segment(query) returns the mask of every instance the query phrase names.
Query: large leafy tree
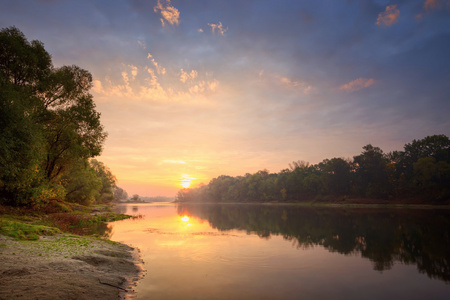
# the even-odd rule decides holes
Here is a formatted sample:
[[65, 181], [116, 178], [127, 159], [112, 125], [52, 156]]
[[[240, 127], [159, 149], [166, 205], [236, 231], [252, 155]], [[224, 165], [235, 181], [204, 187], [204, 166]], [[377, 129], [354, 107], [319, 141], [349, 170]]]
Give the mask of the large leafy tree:
[[341, 158], [333, 158], [331, 159], [326, 159], [319, 163], [318, 167], [323, 173], [324, 185], [329, 193], [333, 195], [348, 195], [350, 192], [352, 180], [352, 168], [351, 163]]
[[388, 169], [387, 167], [388, 161], [383, 152], [379, 147], [375, 147], [370, 144], [363, 147], [363, 152], [359, 155], [354, 157], [354, 162], [356, 166], [356, 176], [357, 190], [361, 196], [372, 198], [376, 198], [385, 197], [389, 195], [390, 190], [388, 178]]
[[50, 55], [39, 41], [28, 41], [22, 32], [14, 27], [0, 30], [0, 124], [1, 128], [0, 139], [0, 198], [5, 202], [16, 204], [39, 204], [53, 197], [60, 198], [64, 197], [66, 192], [61, 179], [76, 168], [80, 161], [85, 161], [100, 154], [106, 135], [100, 121], [100, 115], [95, 109], [95, 105], [89, 91], [92, 86], [92, 74], [76, 66], [53, 67]]

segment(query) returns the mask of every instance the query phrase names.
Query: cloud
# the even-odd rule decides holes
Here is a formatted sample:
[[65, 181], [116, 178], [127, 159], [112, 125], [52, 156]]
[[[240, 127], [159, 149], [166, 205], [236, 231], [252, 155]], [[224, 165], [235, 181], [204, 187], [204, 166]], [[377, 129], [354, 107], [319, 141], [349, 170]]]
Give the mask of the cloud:
[[216, 32], [223, 36], [228, 29], [228, 27], [226, 28], [225, 29], [220, 21], [218, 24], [210, 23], [207, 24], [210, 26], [213, 33], [217, 33]]
[[216, 91], [217, 88], [219, 83], [217, 80], [212, 80], [214, 81], [202, 81], [189, 88], [189, 93], [193, 95], [196, 94], [202, 94], [209, 91], [213, 92]]
[[438, 9], [442, 8], [443, 0], [426, 0], [423, 6], [426, 11], [435, 10], [433, 9]]
[[140, 47], [144, 49], [146, 49], [146, 45], [145, 42], [144, 42], [140, 40], [137, 41], [137, 42]]
[[302, 85], [302, 83], [298, 81], [294, 81], [286, 77], [282, 77], [281, 80], [281, 82], [293, 87], [296, 87]]
[[[423, 5], [423, 8], [422, 13], [417, 14], [416, 16], [416, 20], [419, 20], [423, 18], [425, 12], [429, 13], [434, 10], [439, 10], [443, 8], [444, 6], [445, 1], [443, 0], [426, 0]], [[447, 9], [449, 9], [450, 11], [450, 1], [447, 1], [447, 5], [446, 3]]]
[[147, 58], [150, 59], [158, 74], [160, 74], [164, 75], [166, 73], [166, 69], [158, 64], [150, 53], [148, 53]]
[[[307, 83], [300, 81], [296, 81], [291, 79], [287, 77], [281, 77], [281, 82], [286, 85], [292, 87], [297, 88], [297, 87], [301, 88], [304, 94], [308, 94], [312, 88], [312, 86], [307, 84]], [[261, 77], [261, 74], [260, 75]]]
[[[124, 99], [131, 99], [139, 101], [170, 102], [200, 104], [210, 103], [209, 95], [217, 90], [219, 83], [216, 79], [203, 80], [199, 82], [193, 83], [190, 86], [177, 89], [172, 86], [168, 88], [162, 86], [157, 75], [157, 71], [154, 68], [146, 66], [140, 67], [147, 72], [139, 73], [139, 68], [132, 65], [128, 65], [126, 70], [120, 72], [121, 81], [117, 82], [113, 82], [108, 76], [102, 80], [94, 79], [92, 91], [98, 99], [109, 99], [114, 98], [119, 100]], [[198, 78], [198, 72], [192, 69], [189, 73], [181, 70], [187, 80], [193, 80]], [[173, 73], [167, 75], [170, 81], [180, 78], [179, 74]]]
[[173, 25], [177, 25], [179, 24], [180, 12], [175, 7], [170, 4], [170, 0], [166, 0], [166, 1], [165, 5], [162, 4], [160, 0], [158, 0], [157, 4], [154, 8], [154, 12], [156, 13], [159, 11], [161, 14], [162, 18], [160, 19], [163, 27], [165, 26], [166, 22], [166, 20], [169, 24]]
[[195, 70], [191, 70], [191, 72], [189, 73], [185, 72], [182, 68], [180, 71], [180, 81], [184, 83], [188, 80], [192, 80], [196, 78], [197, 78], [198, 74], [199, 73]]
[[219, 83], [217, 80], [215, 80], [207, 82], [208, 88], [209, 90], [213, 92], [216, 91], [217, 87], [218, 89]]
[[379, 13], [376, 24], [379, 26], [387, 26], [387, 27], [391, 26], [398, 21], [399, 16], [401, 12], [397, 9], [397, 5], [389, 5], [384, 12]]
[[201, 28], [199, 28], [198, 31], [199, 33], [203, 33], [205, 31]]
[[339, 89], [342, 90], [349, 92], [353, 92], [361, 89], [366, 88], [374, 84], [375, 82], [376, 81], [372, 78], [359, 78], [357, 79], [352, 81], [348, 83], [341, 85]]
[[127, 65], [131, 68], [132, 80], [134, 80], [135, 79], [138, 73], [138, 69], [137, 67], [132, 65]]

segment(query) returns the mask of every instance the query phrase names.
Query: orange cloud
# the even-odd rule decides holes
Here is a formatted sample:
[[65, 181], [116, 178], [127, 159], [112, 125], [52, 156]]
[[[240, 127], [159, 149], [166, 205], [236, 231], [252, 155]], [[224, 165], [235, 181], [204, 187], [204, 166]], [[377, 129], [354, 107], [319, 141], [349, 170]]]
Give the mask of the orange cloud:
[[424, 7], [425, 10], [430, 11], [428, 10], [438, 9], [442, 8], [443, 0], [426, 0], [423, 7]]
[[312, 86], [304, 82], [292, 80], [291, 79], [286, 77], [282, 77], [280, 80], [282, 83], [288, 86], [296, 88], [299, 87], [302, 89], [304, 94], [308, 94], [312, 88]]
[[211, 27], [213, 33], [215, 33], [217, 31], [220, 35], [224, 36], [225, 33], [228, 29], [228, 27], [226, 28], [225, 29], [220, 21], [218, 24], [211, 23], [207, 24]]
[[384, 12], [379, 13], [376, 24], [379, 26], [391, 26], [398, 21], [399, 16], [401, 12], [397, 9], [397, 5], [389, 5]]
[[[429, 13], [434, 10], [438, 10], [443, 8], [445, 1], [446, 0], [426, 0], [423, 5], [423, 9], [422, 12], [416, 15], [416, 20], [421, 20], [424, 16], [425, 12]], [[450, 1], [447, 1], [447, 9], [449, 9], [450, 11]]]
[[376, 81], [372, 78], [359, 78], [357, 79], [352, 81], [348, 83], [341, 85], [339, 89], [342, 90], [349, 92], [353, 92], [361, 89], [366, 88], [374, 84], [375, 82]]
[[191, 72], [190, 73], [186, 72], [182, 69], [181, 68], [180, 75], [180, 81], [184, 83], [189, 80], [193, 80], [194, 79], [198, 76], [198, 72], [195, 70], [191, 70]]
[[157, 4], [154, 8], [154, 12], [156, 13], [159, 11], [161, 14], [162, 18], [160, 19], [163, 27], [165, 26], [165, 21], [166, 21], [172, 25], [177, 25], [179, 24], [180, 12], [175, 7], [170, 4], [170, 0], [166, 0], [166, 4], [164, 5], [162, 4], [160, 0], [158, 0]]
[[157, 63], [153, 57], [150, 53], [148, 53], [147, 58], [150, 59], [150, 60], [156, 69], [157, 73], [160, 74], [164, 75], [166, 73], [166, 69]]

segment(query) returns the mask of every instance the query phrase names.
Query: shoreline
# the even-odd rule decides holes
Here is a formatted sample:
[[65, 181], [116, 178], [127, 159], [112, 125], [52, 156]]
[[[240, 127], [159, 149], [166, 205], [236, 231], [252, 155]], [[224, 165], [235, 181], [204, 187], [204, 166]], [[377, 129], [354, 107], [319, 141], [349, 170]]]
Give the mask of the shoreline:
[[0, 234], [0, 294], [0, 299], [128, 299], [134, 295], [134, 287], [139, 279], [143, 277], [144, 271], [138, 250], [127, 245], [93, 237], [67, 234], [59, 234], [52, 236], [41, 236], [37, 241], [18, 241]]
[[419, 204], [409, 203], [405, 204], [397, 203], [389, 203], [391, 204], [383, 203], [347, 203], [339, 202], [341, 203], [325, 202], [308, 202], [303, 202], [177, 202], [174, 204], [181, 205], [251, 205], [274, 206], [301, 207], [324, 208], [372, 208], [395, 209], [450, 209], [450, 205], [448, 204], [436, 205], [438, 204]]

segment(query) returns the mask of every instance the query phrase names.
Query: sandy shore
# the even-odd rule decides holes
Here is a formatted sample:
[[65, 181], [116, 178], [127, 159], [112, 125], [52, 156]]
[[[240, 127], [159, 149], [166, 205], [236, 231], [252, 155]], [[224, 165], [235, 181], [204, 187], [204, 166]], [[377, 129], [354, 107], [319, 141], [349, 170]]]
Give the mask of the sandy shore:
[[128, 299], [133, 297], [133, 287], [142, 274], [139, 256], [136, 250], [126, 245], [100, 239], [63, 234], [53, 236], [44, 236], [36, 241], [16, 241], [8, 237], [0, 235], [0, 299]]

